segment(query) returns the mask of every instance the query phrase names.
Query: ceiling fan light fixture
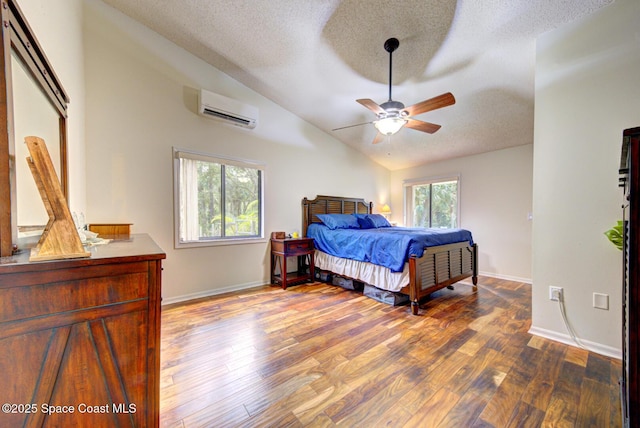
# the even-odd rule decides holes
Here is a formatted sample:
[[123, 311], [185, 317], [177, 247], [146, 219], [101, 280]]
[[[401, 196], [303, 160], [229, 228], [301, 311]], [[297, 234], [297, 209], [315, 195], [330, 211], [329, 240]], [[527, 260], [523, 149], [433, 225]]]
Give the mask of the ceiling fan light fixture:
[[389, 117], [374, 121], [374, 125], [379, 132], [386, 136], [392, 135], [396, 133], [407, 123], [406, 119], [398, 117]]

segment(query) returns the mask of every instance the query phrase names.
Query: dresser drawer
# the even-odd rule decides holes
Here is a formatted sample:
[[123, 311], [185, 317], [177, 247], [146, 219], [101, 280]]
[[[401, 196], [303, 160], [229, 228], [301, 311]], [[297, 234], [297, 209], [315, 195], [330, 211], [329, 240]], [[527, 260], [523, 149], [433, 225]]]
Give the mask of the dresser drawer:
[[13, 277], [15, 286], [0, 283], [0, 323], [39, 317], [128, 302], [148, 298], [149, 289], [148, 276], [149, 267], [147, 262], [125, 263], [113, 266], [94, 266], [55, 272], [51, 275], [41, 273], [17, 275], [3, 275], [3, 279]]

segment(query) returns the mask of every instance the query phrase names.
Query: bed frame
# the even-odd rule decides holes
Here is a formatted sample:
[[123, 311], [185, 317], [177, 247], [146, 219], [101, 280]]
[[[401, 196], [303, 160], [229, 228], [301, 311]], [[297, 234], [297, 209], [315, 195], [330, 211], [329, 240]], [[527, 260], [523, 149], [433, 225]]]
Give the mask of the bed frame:
[[[420, 300], [437, 290], [447, 287], [466, 278], [471, 277], [473, 284], [473, 291], [477, 291], [477, 244], [470, 245], [465, 242], [425, 248], [422, 258], [412, 254], [409, 259], [409, 265], [410, 283], [399, 291], [409, 296], [411, 303], [411, 310], [414, 315], [418, 314]], [[366, 214], [372, 213], [373, 204], [359, 198], [340, 197], [319, 195], [311, 201], [305, 197], [302, 201], [302, 236], [306, 237], [308, 226], [313, 223], [321, 223], [318, 214], [351, 214], [355, 213]]]

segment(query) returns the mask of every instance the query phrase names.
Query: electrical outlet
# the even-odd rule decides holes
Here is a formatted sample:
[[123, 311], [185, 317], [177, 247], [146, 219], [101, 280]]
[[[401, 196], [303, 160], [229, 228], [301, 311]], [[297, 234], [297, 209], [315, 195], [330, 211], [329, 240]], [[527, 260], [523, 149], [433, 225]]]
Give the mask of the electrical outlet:
[[549, 289], [549, 300], [556, 301], [560, 301], [562, 297], [563, 291], [562, 287], [550, 286]]
[[607, 310], [609, 309], [609, 298], [608, 294], [597, 293], [593, 293], [593, 307], [596, 308]]

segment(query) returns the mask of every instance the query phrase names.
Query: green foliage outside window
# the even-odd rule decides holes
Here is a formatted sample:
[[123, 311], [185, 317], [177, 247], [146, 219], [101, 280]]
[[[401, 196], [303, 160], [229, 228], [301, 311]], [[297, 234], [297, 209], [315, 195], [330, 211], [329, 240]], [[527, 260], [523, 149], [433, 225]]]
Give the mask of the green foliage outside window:
[[413, 186], [413, 225], [417, 227], [450, 228], [457, 228], [457, 188], [458, 182], [456, 181], [439, 182]]
[[[259, 187], [260, 171], [256, 169], [198, 161], [198, 218], [201, 238], [208, 238], [242, 236], [256, 236], [260, 234]], [[223, 219], [223, 205], [224, 207], [224, 222]]]

